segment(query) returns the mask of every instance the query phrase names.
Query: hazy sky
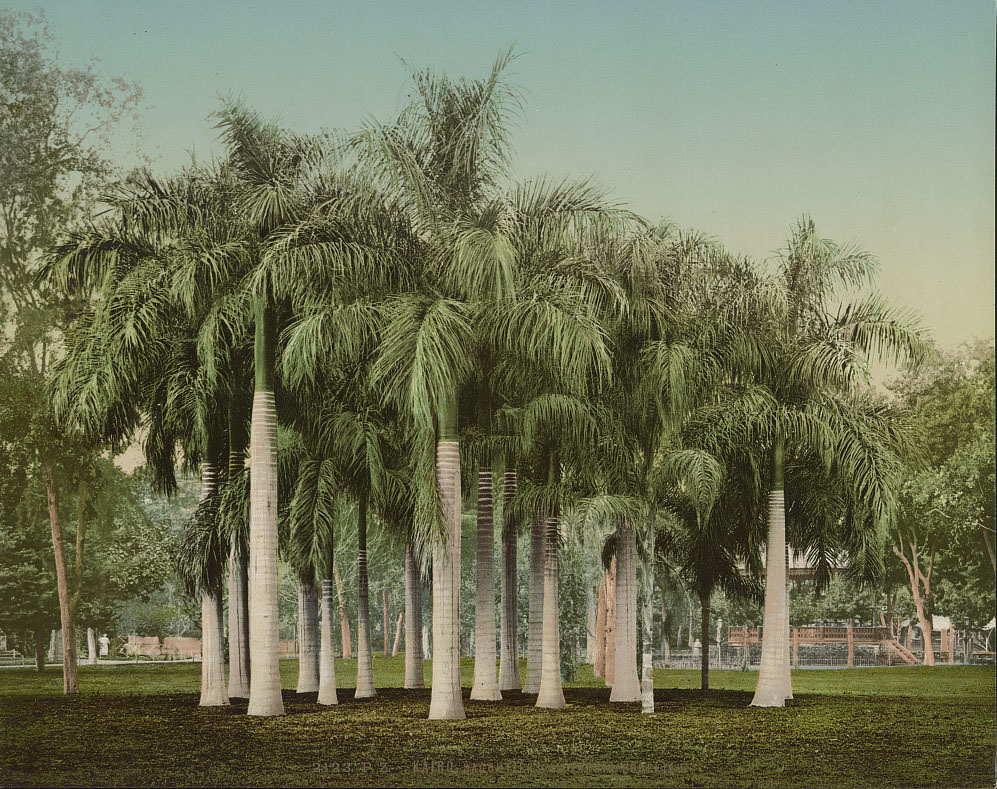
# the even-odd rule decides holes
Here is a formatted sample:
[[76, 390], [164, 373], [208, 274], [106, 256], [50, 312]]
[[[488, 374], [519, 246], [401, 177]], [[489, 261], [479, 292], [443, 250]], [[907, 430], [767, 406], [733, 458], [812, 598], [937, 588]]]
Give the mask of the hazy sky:
[[826, 237], [858, 243], [881, 259], [880, 288], [893, 302], [917, 308], [943, 347], [994, 332], [994, 5], [993, 0], [717, 2], [291, 2], [7, 2], [7, 7], [45, 11], [66, 66], [99, 57], [103, 73], [138, 81], [145, 90], [141, 145], [162, 169], [217, 150], [208, 115], [225, 95], [242, 95], [250, 106], [300, 132], [355, 126], [368, 116], [387, 118], [407, 101], [409, 70], [431, 66], [456, 74], [484, 75], [499, 52], [513, 46], [518, 54], [509, 74], [525, 97], [514, 138], [516, 175], [588, 176], [649, 219], [665, 218], [715, 235], [731, 249], [764, 259], [783, 244], [793, 220], [808, 212]]

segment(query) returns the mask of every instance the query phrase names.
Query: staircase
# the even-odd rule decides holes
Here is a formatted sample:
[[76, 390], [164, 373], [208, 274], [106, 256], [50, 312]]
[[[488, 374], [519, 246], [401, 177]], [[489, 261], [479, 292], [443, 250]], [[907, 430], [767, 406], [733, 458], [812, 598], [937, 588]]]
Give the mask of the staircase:
[[919, 665], [918, 659], [905, 647], [901, 643], [894, 639], [885, 639], [880, 642], [881, 651], [883, 648], [890, 650], [906, 663], [910, 665]]

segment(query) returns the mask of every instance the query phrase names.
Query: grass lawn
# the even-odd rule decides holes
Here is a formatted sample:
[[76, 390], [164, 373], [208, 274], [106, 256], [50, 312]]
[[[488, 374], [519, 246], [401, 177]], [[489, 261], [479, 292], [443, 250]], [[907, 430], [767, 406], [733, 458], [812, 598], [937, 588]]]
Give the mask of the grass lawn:
[[429, 691], [402, 691], [403, 659], [375, 659], [376, 700], [353, 701], [356, 661], [337, 661], [340, 706], [318, 707], [314, 694], [295, 695], [297, 661], [282, 661], [286, 716], [275, 719], [248, 718], [244, 702], [223, 708], [198, 708], [199, 665], [175, 664], [80, 668], [80, 696], [63, 698], [59, 671], [38, 675], [29, 669], [0, 670], [0, 785], [434, 785], [902, 786], [984, 787], [994, 785], [995, 725], [995, 676], [991, 667], [922, 667], [794, 672], [795, 699], [785, 711], [749, 708], [756, 672], [716, 671], [710, 675], [715, 689], [704, 696], [697, 691], [698, 671], [656, 671], [656, 715], [641, 716], [638, 704], [608, 704], [609, 690], [583, 666], [577, 682], [566, 685], [567, 711], [535, 710], [531, 698], [514, 693], [500, 703], [467, 702], [473, 663], [462, 664], [467, 720], [458, 723], [428, 721]]

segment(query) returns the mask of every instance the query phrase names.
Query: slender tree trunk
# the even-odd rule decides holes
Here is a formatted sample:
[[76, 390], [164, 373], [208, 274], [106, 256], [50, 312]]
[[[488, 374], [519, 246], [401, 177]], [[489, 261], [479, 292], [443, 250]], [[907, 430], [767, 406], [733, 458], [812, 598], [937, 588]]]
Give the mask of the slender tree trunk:
[[667, 609], [667, 594], [666, 587], [663, 583], [660, 587], [661, 599], [662, 633], [662, 648], [664, 665], [666, 669], [670, 668], [670, 643], [668, 630]]
[[[228, 698], [248, 699], [250, 690], [248, 570], [247, 566], [248, 550], [244, 523], [238, 534], [232, 535], [228, 572], [228, 592], [229, 626], [228, 632], [229, 658]], [[233, 372], [233, 392], [229, 400], [228, 417], [229, 439], [228, 479], [233, 481], [239, 475], [245, 473], [246, 448], [245, 411], [242, 390], [242, 370], [237, 361], [238, 354], [234, 354], [236, 360]]]
[[784, 707], [787, 696], [791, 695], [791, 687], [786, 687], [786, 676], [788, 669], [783, 666], [783, 662], [788, 662], [788, 612], [786, 602], [786, 569], [785, 510], [783, 484], [783, 466], [784, 442], [779, 437], [774, 450], [774, 471], [773, 488], [769, 496], [769, 527], [766, 548], [766, 582], [762, 642], [762, 657], [757, 686], [751, 706], [774, 707]]
[[931, 666], [935, 665], [932, 634], [932, 623], [929, 611], [930, 595], [930, 581], [933, 569], [934, 552], [931, 553], [927, 572], [921, 570], [917, 544], [913, 541], [909, 542], [910, 560], [905, 554], [905, 549], [902, 534], [899, 538], [900, 548], [894, 547], [894, 552], [902, 561], [908, 574], [917, 616], [923, 639], [924, 648], [923, 661], [924, 665]]
[[558, 522], [556, 517], [547, 517], [546, 522], [544, 552], [544, 569], [542, 649], [542, 669], [536, 707], [549, 709], [564, 709], [566, 704], [563, 692], [560, 668], [558, 592]]
[[335, 653], [333, 632], [335, 627], [333, 620], [334, 616], [334, 580], [324, 578], [321, 582], [321, 634], [319, 668], [319, 683], [317, 703], [323, 705], [338, 705], [335, 670]]
[[372, 657], [372, 644], [369, 614], [369, 592], [367, 566], [367, 496], [365, 492], [360, 498], [358, 508], [358, 589], [357, 680], [355, 698], [369, 698], [376, 695], [373, 678]]
[[248, 714], [256, 716], [275, 716], [284, 714], [279, 663], [278, 572], [277, 549], [277, 412], [274, 394], [275, 320], [271, 311], [261, 303], [256, 305], [255, 366], [256, 375], [250, 435], [251, 463], [250, 474], [249, 605], [250, 659], [250, 690]]
[[78, 693], [77, 665], [75, 643], [73, 614], [70, 603], [68, 581], [63, 546], [63, 538], [57, 503], [56, 485], [52, 466], [44, 460], [42, 466], [46, 489], [56, 568], [58, 595], [63, 638], [63, 686], [65, 694]]
[[701, 608], [701, 640], [702, 644], [701, 657], [701, 691], [705, 692], [709, 690], [709, 669], [710, 647], [710, 592], [700, 592]]
[[605, 571], [598, 590], [598, 595], [593, 662], [593, 677], [603, 677], [605, 672], [606, 658], [607, 593], [609, 572]]
[[655, 510], [652, 505], [648, 521], [645, 540], [645, 554], [647, 558], [644, 575], [644, 596], [642, 660], [641, 691], [642, 714], [654, 714], [653, 673], [653, 601], [655, 534]]
[[640, 700], [640, 685], [636, 657], [636, 631], [637, 627], [636, 594], [636, 552], [635, 531], [632, 525], [620, 523], [617, 528], [617, 533], [615, 661], [613, 686], [610, 698], [610, 702], [634, 702]]
[[[224, 706], [230, 704], [225, 679], [223, 607], [220, 583], [216, 584], [203, 591], [201, 596], [202, 604], [201, 620], [202, 624], [202, 640], [201, 689], [199, 706]], [[202, 477], [204, 473], [202, 465]]]
[[544, 586], [544, 523], [541, 517], [535, 515], [531, 522], [530, 537], [530, 560], [528, 629], [527, 652], [527, 680], [524, 692], [530, 694], [539, 693], [542, 665], [543, 602]]
[[391, 655], [393, 657], [397, 657], [399, 651], [401, 640], [403, 621], [403, 613], [399, 613], [395, 630], [395, 635]]
[[348, 616], [346, 611], [344, 590], [340, 574], [335, 563], [333, 563], [333, 572], [336, 584], [342, 645], [342, 657], [350, 660], [353, 656], [352, 644], [349, 627]]
[[230, 554], [228, 579], [229, 585], [229, 667], [228, 690], [229, 698], [248, 698], [250, 686], [249, 631], [248, 602], [248, 580], [245, 559], [238, 544], [233, 544]]
[[33, 642], [36, 672], [40, 673], [44, 672], [45, 666], [45, 656], [44, 631], [38, 630], [33, 632]]
[[87, 663], [94, 666], [97, 662], [97, 651], [94, 631], [93, 628], [87, 627], [87, 648], [88, 652], [87, 657]]
[[299, 671], [296, 692], [301, 693], [317, 692], [319, 688], [320, 660], [320, 639], [318, 617], [318, 595], [313, 582], [310, 580], [299, 582]]
[[494, 701], [502, 698], [497, 679], [494, 567], [494, 523], [492, 497], [493, 478], [491, 468], [481, 468], [478, 475], [477, 507], [476, 586], [475, 615], [475, 653], [473, 683], [470, 698], [476, 701]]
[[521, 691], [518, 658], [518, 591], [517, 574], [518, 544], [517, 525], [513, 511], [513, 499], [516, 493], [517, 481], [517, 473], [515, 469], [507, 469], [504, 474], [503, 483], [502, 572], [502, 609], [499, 684], [500, 691]]
[[597, 613], [596, 606], [596, 596], [591, 585], [587, 583], [585, 587], [586, 597], [586, 637], [585, 662], [590, 665], [594, 665], [595, 653], [595, 637]]
[[390, 623], [388, 601], [389, 597], [387, 588], [382, 588], [382, 615], [383, 623], [382, 625], [384, 638], [383, 651], [383, 657], [389, 657], [390, 653], [389, 647], [390, 631]]
[[890, 638], [895, 639], [893, 612], [893, 604], [892, 594], [889, 590], [886, 595], [886, 603], [887, 609], [886, 616], [888, 624]]
[[57, 652], [57, 631], [53, 629], [50, 633], [50, 639], [47, 656], [47, 661], [50, 663], [55, 663]]
[[611, 560], [610, 569], [610, 575], [607, 585], [606, 637], [605, 644], [606, 655], [604, 677], [607, 686], [612, 687], [615, 681], [616, 655], [617, 601], [616, 597], [617, 581], [617, 558], [614, 554]]
[[404, 687], [409, 689], [424, 688], [423, 671], [423, 659], [421, 639], [421, 583], [419, 569], [412, 544], [406, 543], [405, 556], [405, 668]]
[[465, 718], [460, 681], [459, 618], [461, 550], [461, 504], [459, 443], [457, 437], [458, 410], [456, 392], [449, 395], [439, 410], [436, 462], [436, 476], [440, 489], [446, 530], [444, 540], [433, 545], [433, 576], [432, 583], [433, 605], [433, 640], [432, 687], [429, 719], [460, 720]]

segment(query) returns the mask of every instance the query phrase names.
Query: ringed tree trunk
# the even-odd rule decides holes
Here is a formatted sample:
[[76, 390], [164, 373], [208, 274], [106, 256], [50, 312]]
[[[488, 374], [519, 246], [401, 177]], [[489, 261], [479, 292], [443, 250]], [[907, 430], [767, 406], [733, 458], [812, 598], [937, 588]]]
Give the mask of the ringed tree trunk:
[[320, 658], [320, 639], [318, 621], [318, 598], [314, 583], [308, 580], [299, 582], [299, 671], [296, 692], [301, 693], [317, 692], [319, 688]]
[[504, 472], [503, 485], [502, 573], [502, 601], [501, 646], [499, 676], [499, 690], [520, 692], [521, 688], [518, 660], [518, 598], [517, 565], [518, 549], [517, 526], [512, 509], [512, 503], [517, 487], [517, 473], [515, 469], [508, 469]]
[[502, 698], [497, 679], [496, 668], [496, 635], [494, 585], [494, 529], [492, 495], [493, 479], [491, 468], [481, 468], [478, 475], [477, 508], [476, 585], [475, 616], [475, 653], [473, 683], [470, 698], [476, 701], [496, 701]]
[[786, 585], [786, 570], [785, 507], [783, 473], [784, 441], [780, 436], [776, 441], [773, 454], [773, 487], [769, 495], [769, 525], [766, 549], [766, 576], [762, 642], [762, 654], [757, 685], [751, 705], [765, 707], [784, 707], [786, 699], [792, 696], [791, 684], [787, 682], [788, 668], [788, 615]]
[[250, 473], [250, 525], [248, 578], [249, 588], [250, 686], [248, 714], [255, 716], [275, 716], [284, 714], [279, 665], [278, 572], [277, 549], [277, 415], [274, 391], [274, 358], [275, 318], [268, 308], [259, 302], [256, 306], [255, 357], [255, 382], [250, 437], [251, 462]]
[[613, 685], [610, 697], [610, 702], [634, 702], [640, 700], [641, 692], [636, 660], [636, 634], [637, 622], [636, 599], [636, 553], [635, 530], [631, 524], [620, 523], [617, 528], [616, 603], [615, 660]]
[[652, 505], [648, 521], [645, 542], [647, 560], [645, 565], [644, 580], [643, 641], [641, 688], [642, 714], [654, 714], [653, 673], [653, 638], [652, 634], [653, 616], [654, 553], [655, 523], [656, 512]]
[[668, 630], [667, 607], [667, 593], [665, 584], [660, 584], [661, 602], [662, 628], [662, 648], [664, 665], [666, 669], [670, 667], [670, 643]]
[[603, 677], [605, 672], [606, 654], [607, 596], [609, 572], [605, 571], [598, 590], [598, 599], [596, 616], [595, 637], [593, 660], [593, 677]]
[[351, 659], [353, 655], [348, 618], [345, 605], [345, 599], [344, 590], [340, 574], [337, 566], [334, 561], [333, 566], [333, 573], [335, 580], [337, 592], [342, 645], [342, 657], [345, 659]]
[[[222, 706], [230, 704], [225, 681], [224, 632], [221, 584], [219, 580], [210, 583], [201, 593], [201, 625], [202, 629], [201, 668], [201, 688], [199, 706]], [[205, 501], [216, 495], [218, 486], [217, 469], [212, 462], [203, 462], [201, 466], [201, 500]], [[208, 457], [215, 455], [209, 446]]]
[[333, 599], [334, 591], [334, 580], [324, 578], [321, 582], [321, 635], [319, 665], [319, 682], [317, 703], [323, 705], [338, 705], [335, 671], [335, 657], [333, 631], [334, 603]]
[[405, 549], [405, 614], [404, 618], [405, 632], [405, 664], [404, 687], [408, 689], [424, 688], [422, 641], [422, 617], [421, 582], [419, 568], [412, 543], [408, 542]]
[[[58, 511], [56, 486], [53, 468], [48, 462], [43, 460], [42, 465], [47, 497], [56, 568], [57, 586], [63, 639], [63, 689], [65, 694], [79, 693], [74, 630], [74, 612], [71, 604], [63, 545], [62, 529]], [[78, 566], [82, 558], [78, 549], [76, 560]]]
[[248, 580], [246, 563], [242, 551], [238, 545], [234, 544], [230, 552], [228, 581], [229, 585], [229, 666], [228, 692], [229, 698], [248, 698], [250, 683], [249, 654]]
[[369, 592], [367, 566], [367, 495], [365, 491], [360, 497], [358, 505], [358, 587], [357, 682], [354, 698], [370, 698], [376, 695], [373, 678], [372, 659], [372, 650], [369, 613]]
[[544, 580], [545, 560], [544, 551], [545, 537], [543, 520], [538, 516], [533, 517], [530, 529], [529, 598], [527, 654], [527, 678], [524, 693], [535, 694], [539, 692], [541, 676], [543, 621], [543, 597], [545, 589]]
[[44, 639], [45, 635], [44, 631], [37, 630], [33, 632], [33, 641], [35, 664], [36, 671], [40, 673], [44, 672], [45, 664], [45, 648]]
[[433, 614], [432, 618], [434, 659], [432, 665], [432, 687], [429, 718], [439, 720], [461, 720], [466, 718], [461, 695], [459, 637], [459, 609], [461, 542], [461, 509], [460, 464], [458, 434], [458, 409], [456, 392], [451, 392], [440, 405], [436, 454], [436, 477], [440, 489], [445, 528], [443, 539], [436, 541], [433, 547], [433, 576], [432, 580]]
[[556, 517], [548, 517], [546, 521], [544, 549], [542, 644], [542, 669], [536, 707], [550, 709], [564, 709], [566, 704], [563, 692], [560, 667], [558, 593], [558, 522]]
[[[248, 698], [250, 687], [249, 620], [247, 550], [244, 533], [232, 536], [229, 559], [228, 586], [229, 626], [228, 632], [229, 660], [228, 698]], [[245, 473], [245, 444], [246, 438], [241, 393], [241, 367], [237, 365], [233, 369], [234, 385], [240, 388], [230, 397], [228, 414], [229, 442], [228, 477], [231, 481], [239, 474]]]

